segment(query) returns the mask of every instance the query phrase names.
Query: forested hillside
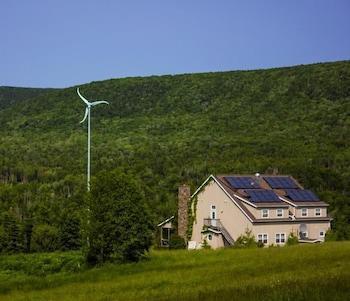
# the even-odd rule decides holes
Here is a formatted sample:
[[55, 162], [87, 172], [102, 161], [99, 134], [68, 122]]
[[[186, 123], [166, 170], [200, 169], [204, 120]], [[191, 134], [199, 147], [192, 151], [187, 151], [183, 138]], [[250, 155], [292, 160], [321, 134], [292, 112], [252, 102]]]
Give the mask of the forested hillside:
[[0, 89], [0, 109], [3, 109], [16, 103], [27, 100], [31, 98], [36, 97], [43, 93], [48, 92], [54, 91], [54, 89], [35, 88], [31, 88], [11, 87], [1, 86]]
[[[329, 202], [337, 238], [350, 239], [349, 219], [350, 211], [350, 61], [345, 61], [277, 69], [115, 79], [90, 83], [80, 87], [82, 94], [91, 99], [109, 100], [110, 105], [95, 107], [92, 111], [93, 144], [92, 149], [92, 173], [120, 168], [139, 180], [154, 214], [154, 224], [175, 212], [177, 187], [184, 182], [189, 183], [194, 190], [209, 174], [269, 172], [273, 169], [278, 169], [279, 173], [291, 174], [307, 187], [313, 189], [324, 201]], [[57, 248], [71, 248], [62, 241], [62, 234], [71, 232], [78, 237], [85, 185], [86, 143], [86, 125], [79, 124], [86, 109], [76, 93], [76, 87], [36, 94], [28, 93], [28, 99], [17, 101], [7, 101], [5, 94], [1, 94], [1, 101], [9, 105], [0, 106], [0, 207], [2, 228], [0, 232], [13, 233], [16, 248], [25, 248], [26, 235], [32, 231], [34, 238], [49, 232], [56, 238]], [[44, 248], [35, 244], [35, 239], [32, 248]]]

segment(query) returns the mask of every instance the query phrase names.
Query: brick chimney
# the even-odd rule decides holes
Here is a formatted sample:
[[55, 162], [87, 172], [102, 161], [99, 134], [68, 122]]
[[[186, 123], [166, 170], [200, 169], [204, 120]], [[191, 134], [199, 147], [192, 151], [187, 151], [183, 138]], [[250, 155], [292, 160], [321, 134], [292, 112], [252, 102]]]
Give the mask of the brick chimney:
[[187, 237], [188, 217], [188, 204], [190, 197], [190, 188], [188, 185], [182, 184], [178, 189], [178, 235], [182, 237], [187, 241]]

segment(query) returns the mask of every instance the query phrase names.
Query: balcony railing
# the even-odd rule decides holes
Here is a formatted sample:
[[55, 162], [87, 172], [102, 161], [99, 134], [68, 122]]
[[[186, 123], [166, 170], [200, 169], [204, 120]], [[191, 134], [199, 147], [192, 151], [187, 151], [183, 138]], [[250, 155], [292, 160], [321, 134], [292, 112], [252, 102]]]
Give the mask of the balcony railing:
[[217, 230], [221, 232], [224, 238], [224, 243], [226, 240], [227, 244], [228, 245], [233, 245], [234, 243], [234, 241], [230, 234], [223, 225], [220, 220], [221, 219], [212, 219], [206, 218], [208, 219], [204, 219], [204, 226], [209, 227], [213, 229]]
[[213, 219], [208, 218], [204, 219], [204, 226], [218, 228], [216, 229], [221, 229], [223, 227], [221, 222], [220, 219]]

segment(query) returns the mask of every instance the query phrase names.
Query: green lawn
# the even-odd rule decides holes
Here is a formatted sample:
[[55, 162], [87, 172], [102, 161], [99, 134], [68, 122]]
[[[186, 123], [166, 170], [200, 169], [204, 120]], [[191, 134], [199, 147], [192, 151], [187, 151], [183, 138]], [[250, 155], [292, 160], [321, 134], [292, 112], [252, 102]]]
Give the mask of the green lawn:
[[[235, 249], [191, 251], [152, 251], [149, 258], [140, 263], [119, 265], [108, 265], [101, 268], [76, 272], [65, 272], [64, 268], [59, 272], [50, 270], [47, 276], [38, 276], [35, 270], [31, 273], [11, 270], [10, 264], [5, 272], [4, 262], [11, 261], [11, 256], [2, 257], [0, 261], [0, 300], [136, 300], [325, 300], [350, 300], [350, 242], [338, 242], [319, 245], [301, 245], [293, 247], [239, 250]], [[38, 255], [28, 255], [32, 259]]]

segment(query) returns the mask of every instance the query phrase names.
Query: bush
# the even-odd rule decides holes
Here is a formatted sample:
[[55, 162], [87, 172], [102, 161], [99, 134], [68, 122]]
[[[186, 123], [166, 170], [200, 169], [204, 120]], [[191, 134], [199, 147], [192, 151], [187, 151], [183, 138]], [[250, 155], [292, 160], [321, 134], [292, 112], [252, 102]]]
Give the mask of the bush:
[[298, 243], [298, 237], [296, 236], [292, 233], [290, 233], [287, 240], [286, 245], [288, 246], [297, 245]]
[[325, 241], [334, 241], [338, 240], [337, 235], [333, 230], [329, 229], [326, 233], [325, 237]]
[[52, 226], [45, 224], [42, 224], [34, 226], [32, 235], [32, 239], [31, 248], [33, 251], [40, 252], [48, 252], [56, 250], [59, 248], [59, 233], [58, 229]]
[[180, 236], [176, 234], [172, 234], [174, 235], [171, 235], [169, 243], [169, 249], [184, 249], [186, 248], [186, 244], [184, 239]]
[[238, 248], [253, 248], [258, 246], [258, 245], [252, 232], [252, 231], [247, 228], [245, 232], [245, 234], [239, 236], [235, 242], [233, 247]]
[[152, 223], [150, 214], [145, 204], [144, 196], [139, 184], [134, 180], [135, 176], [130, 175], [117, 171], [109, 173], [105, 172], [99, 173], [96, 179], [92, 184], [92, 188], [90, 196], [90, 214], [87, 232], [89, 240], [85, 253], [87, 262], [93, 265], [107, 261], [117, 261], [121, 262], [132, 261], [138, 261], [149, 248], [152, 241]]
[[29, 275], [44, 276], [60, 272], [75, 272], [83, 270], [85, 267], [84, 263], [84, 259], [81, 252], [55, 252], [53, 253], [46, 253], [24, 254], [5, 256], [0, 256], [0, 270], [5, 271], [17, 271]]
[[208, 243], [206, 239], [205, 238], [202, 244], [202, 249], [211, 249], [211, 247]]

